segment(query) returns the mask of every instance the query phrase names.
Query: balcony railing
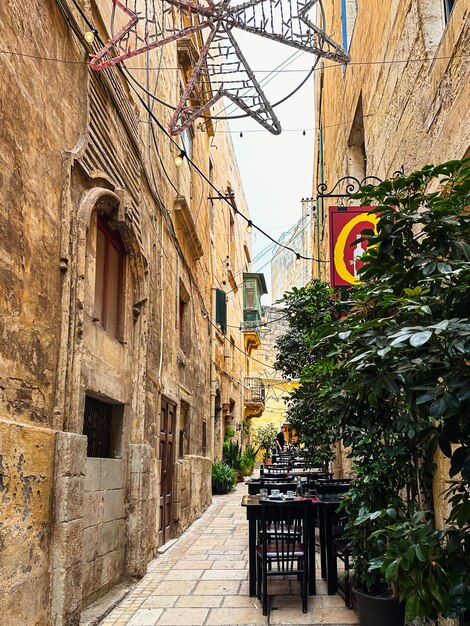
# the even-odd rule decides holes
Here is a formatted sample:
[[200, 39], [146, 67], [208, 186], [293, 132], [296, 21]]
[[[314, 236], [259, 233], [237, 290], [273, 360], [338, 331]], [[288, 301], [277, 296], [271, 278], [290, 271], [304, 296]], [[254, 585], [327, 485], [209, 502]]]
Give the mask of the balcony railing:
[[245, 403], [263, 404], [264, 406], [265, 400], [265, 386], [263, 382], [260, 378], [255, 378], [251, 377], [249, 378], [245, 378]]
[[261, 321], [257, 320], [247, 321], [245, 320], [241, 322], [241, 330], [244, 332], [255, 331], [259, 330], [261, 322]]

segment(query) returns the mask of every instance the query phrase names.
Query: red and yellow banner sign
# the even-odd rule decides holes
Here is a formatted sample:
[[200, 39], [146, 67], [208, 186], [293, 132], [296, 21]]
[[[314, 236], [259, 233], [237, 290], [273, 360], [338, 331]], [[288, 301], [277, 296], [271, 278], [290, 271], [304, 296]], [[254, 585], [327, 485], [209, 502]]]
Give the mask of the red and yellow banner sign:
[[363, 264], [361, 258], [367, 248], [366, 242], [351, 244], [360, 237], [361, 230], [371, 229], [376, 232], [378, 219], [377, 215], [369, 212], [373, 207], [339, 207], [329, 207], [330, 269], [330, 282], [332, 287], [347, 287], [361, 283], [358, 271]]

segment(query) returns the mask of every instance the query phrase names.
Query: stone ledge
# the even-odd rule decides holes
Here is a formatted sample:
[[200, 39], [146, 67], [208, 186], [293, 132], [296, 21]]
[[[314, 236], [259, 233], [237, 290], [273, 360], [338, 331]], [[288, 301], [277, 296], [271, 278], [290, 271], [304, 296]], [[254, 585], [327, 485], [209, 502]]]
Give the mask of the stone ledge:
[[98, 600], [93, 603], [82, 612], [80, 622], [80, 626], [97, 626], [132, 590], [135, 586], [136, 582], [132, 579], [129, 579], [113, 587], [111, 590]]

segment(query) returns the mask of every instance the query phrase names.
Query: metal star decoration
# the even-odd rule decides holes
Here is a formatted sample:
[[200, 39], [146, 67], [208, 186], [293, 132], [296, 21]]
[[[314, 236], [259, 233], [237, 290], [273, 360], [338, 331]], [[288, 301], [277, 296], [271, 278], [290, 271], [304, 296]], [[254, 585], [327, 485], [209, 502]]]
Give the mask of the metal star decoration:
[[[211, 0], [163, 0], [166, 5], [164, 15], [167, 19], [158, 20], [153, 0], [145, 0], [145, 10], [140, 13], [129, 7], [131, 0], [113, 0], [113, 24], [116, 10], [123, 11], [129, 20], [122, 27], [92, 59], [90, 65], [93, 70], [100, 70], [169, 43], [195, 35], [200, 42], [199, 55], [170, 122], [169, 131], [173, 136], [179, 134], [205, 113], [216, 102], [224, 96], [233, 102], [270, 132], [278, 135], [281, 131], [281, 126], [261, 87], [235, 39], [233, 29], [238, 29], [276, 41], [315, 55], [344, 63], [349, 62], [349, 55], [325, 32], [322, 0], [251, 0], [231, 7], [231, 0], [222, 0], [216, 4]], [[174, 15], [174, 8], [179, 12], [179, 28], [163, 26]], [[315, 13], [321, 17], [322, 27], [316, 24]]]

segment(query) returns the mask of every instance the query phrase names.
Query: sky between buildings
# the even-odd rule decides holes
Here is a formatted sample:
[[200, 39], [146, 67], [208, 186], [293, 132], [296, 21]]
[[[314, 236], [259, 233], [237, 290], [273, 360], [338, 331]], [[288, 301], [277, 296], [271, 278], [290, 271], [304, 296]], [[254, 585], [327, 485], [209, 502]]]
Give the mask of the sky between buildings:
[[[301, 216], [301, 198], [312, 196], [314, 136], [314, 108], [313, 87], [314, 76], [289, 100], [274, 109], [283, 129], [282, 135], [274, 136], [250, 118], [230, 121], [233, 142], [252, 220], [276, 239], [295, 224]], [[274, 103], [283, 98], [300, 84], [317, 58], [291, 47], [246, 33], [237, 31], [235, 35], [243, 52], [261, 84], [270, 103]], [[269, 291], [271, 292], [270, 263], [272, 251], [268, 251], [253, 265], [253, 270], [265, 273]], [[253, 228], [253, 258], [272, 244]], [[226, 115], [238, 115], [243, 112], [234, 105], [228, 104]], [[286, 71], [268, 74], [282, 63]], [[271, 293], [263, 297], [263, 304], [271, 304]], [[217, 134], [213, 143], [217, 144]]]

